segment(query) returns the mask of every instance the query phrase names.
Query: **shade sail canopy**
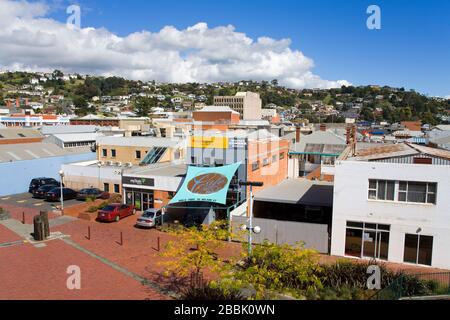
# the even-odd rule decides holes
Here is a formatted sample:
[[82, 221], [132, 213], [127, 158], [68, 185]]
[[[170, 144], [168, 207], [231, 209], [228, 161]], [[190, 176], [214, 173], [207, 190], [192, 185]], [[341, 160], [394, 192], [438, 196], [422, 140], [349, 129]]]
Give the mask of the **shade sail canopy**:
[[240, 166], [241, 162], [235, 164], [219, 167], [212, 167], [208, 168], [192, 166], [188, 168], [186, 179], [174, 198], [170, 201], [170, 205], [178, 203], [189, 202], [208, 202], [221, 204], [225, 205], [227, 201], [227, 195], [230, 183], [234, 175]]

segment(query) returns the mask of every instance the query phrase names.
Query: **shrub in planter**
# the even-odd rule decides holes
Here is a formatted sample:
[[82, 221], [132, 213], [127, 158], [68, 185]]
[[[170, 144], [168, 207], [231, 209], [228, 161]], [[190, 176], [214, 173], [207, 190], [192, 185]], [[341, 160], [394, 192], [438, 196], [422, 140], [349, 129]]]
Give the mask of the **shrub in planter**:
[[197, 288], [191, 287], [184, 291], [181, 298], [182, 300], [197, 301], [202, 301], [200, 300], [206, 301], [211, 300], [215, 301], [232, 300], [245, 300], [238, 290], [225, 290], [219, 287], [213, 287], [208, 285], [202, 288]]
[[98, 207], [96, 206], [92, 206], [88, 208], [86, 212], [90, 213], [94, 213], [98, 211]]
[[109, 199], [109, 203], [122, 203], [122, 196], [119, 194], [111, 194]]

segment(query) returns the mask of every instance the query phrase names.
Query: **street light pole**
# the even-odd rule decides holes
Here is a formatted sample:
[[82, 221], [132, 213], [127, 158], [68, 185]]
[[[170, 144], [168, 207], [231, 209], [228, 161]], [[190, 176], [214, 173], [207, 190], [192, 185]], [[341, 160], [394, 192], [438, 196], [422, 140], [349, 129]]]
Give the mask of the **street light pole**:
[[62, 170], [59, 172], [60, 178], [60, 193], [61, 211], [61, 215], [64, 215], [64, 203], [63, 184], [64, 172]]
[[252, 234], [253, 232], [258, 233], [262, 230], [258, 227], [253, 227], [253, 207], [254, 203], [253, 194], [253, 187], [261, 187], [264, 185], [263, 182], [242, 182], [242, 181], [238, 183], [241, 186], [250, 187], [249, 211], [249, 226], [243, 226], [243, 230], [248, 230], [248, 255], [250, 256], [252, 253]]

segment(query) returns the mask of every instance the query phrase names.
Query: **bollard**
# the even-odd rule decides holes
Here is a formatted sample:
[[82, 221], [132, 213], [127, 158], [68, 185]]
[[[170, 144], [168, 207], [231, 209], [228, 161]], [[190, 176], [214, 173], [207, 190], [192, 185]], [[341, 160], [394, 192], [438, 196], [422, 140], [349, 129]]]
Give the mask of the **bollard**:
[[123, 234], [124, 233], [120, 232], [120, 245], [123, 246]]
[[86, 238], [87, 240], [91, 240], [91, 230], [89, 225], [88, 228], [88, 236]]
[[25, 224], [26, 223], [25, 218], [25, 212], [23, 212], [22, 217], [22, 224]]
[[158, 235], [157, 240], [157, 251], [160, 252], [160, 238]]

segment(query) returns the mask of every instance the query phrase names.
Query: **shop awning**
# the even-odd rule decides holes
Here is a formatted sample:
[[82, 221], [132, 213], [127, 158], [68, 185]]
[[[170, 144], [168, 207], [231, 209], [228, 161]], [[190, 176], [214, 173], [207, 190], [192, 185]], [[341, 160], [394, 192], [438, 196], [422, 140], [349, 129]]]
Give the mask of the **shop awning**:
[[169, 205], [186, 202], [208, 202], [221, 204], [225, 205], [229, 186], [234, 175], [242, 163], [237, 163], [235, 164], [219, 167], [196, 167], [192, 166], [188, 168], [186, 179], [174, 198], [170, 201]]

